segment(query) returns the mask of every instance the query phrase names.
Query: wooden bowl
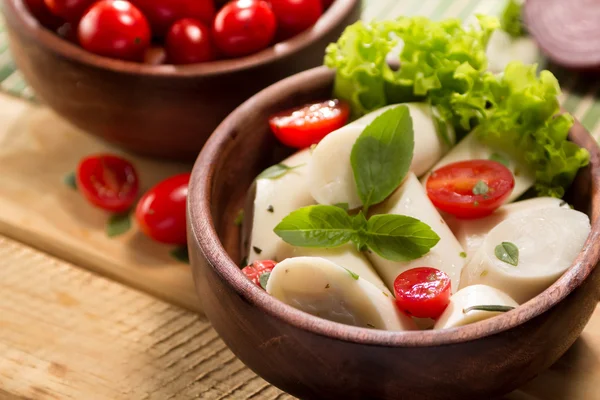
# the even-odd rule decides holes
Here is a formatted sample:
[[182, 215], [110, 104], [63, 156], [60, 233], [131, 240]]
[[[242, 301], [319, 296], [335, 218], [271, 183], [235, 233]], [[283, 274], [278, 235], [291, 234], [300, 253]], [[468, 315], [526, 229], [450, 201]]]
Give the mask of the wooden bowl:
[[59, 114], [83, 130], [129, 150], [145, 155], [181, 159], [194, 159], [209, 136], [223, 119], [246, 99], [274, 82], [303, 70], [322, 65], [326, 46], [337, 39], [346, 26], [358, 20], [360, 13], [360, 0], [336, 0], [313, 27], [291, 39], [248, 57], [189, 66], [155, 66], [121, 61], [94, 55], [67, 41], [41, 26], [29, 12], [21, 0], [4, 0], [3, 7], [11, 51], [19, 69], [39, 97]]
[[574, 343], [594, 311], [599, 297], [600, 269], [595, 267], [600, 258], [600, 195], [600, 150], [592, 137], [578, 122], [570, 133], [570, 139], [591, 152], [591, 164], [579, 173], [567, 199], [591, 217], [592, 231], [584, 249], [567, 272], [545, 292], [511, 312], [468, 326], [438, 331], [396, 332], [365, 329], [330, 322], [299, 311], [273, 298], [247, 280], [239, 270], [239, 229], [233, 222], [247, 190], [258, 173], [284, 156], [268, 129], [267, 118], [271, 113], [306, 102], [330, 97], [334, 73], [322, 67], [304, 72], [275, 84], [251, 98], [229, 116], [217, 129], [205, 146], [194, 167], [188, 201], [188, 234], [192, 265], [197, 291], [206, 314], [227, 345], [244, 363], [269, 382], [301, 399], [454, 399], [487, 398], [512, 391], [552, 364]]

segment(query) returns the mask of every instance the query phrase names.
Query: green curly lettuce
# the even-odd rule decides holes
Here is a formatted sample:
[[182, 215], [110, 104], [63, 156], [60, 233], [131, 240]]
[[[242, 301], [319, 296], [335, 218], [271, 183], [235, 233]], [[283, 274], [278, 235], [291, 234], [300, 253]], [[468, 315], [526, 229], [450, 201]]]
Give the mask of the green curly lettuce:
[[522, 18], [521, 14], [522, 10], [521, 2], [514, 0], [508, 0], [508, 1], [502, 13], [500, 21], [502, 29], [507, 32], [510, 36], [515, 37], [519, 37], [525, 35], [525, 30], [523, 25]]

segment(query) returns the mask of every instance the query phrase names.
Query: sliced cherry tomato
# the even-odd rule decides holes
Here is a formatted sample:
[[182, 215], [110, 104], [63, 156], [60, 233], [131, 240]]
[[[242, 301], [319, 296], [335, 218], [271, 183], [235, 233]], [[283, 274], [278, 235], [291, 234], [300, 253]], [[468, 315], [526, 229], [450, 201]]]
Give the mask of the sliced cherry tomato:
[[399, 275], [394, 282], [394, 288], [397, 304], [400, 310], [411, 316], [419, 318], [431, 318], [436, 319], [441, 315], [448, 305], [450, 301], [451, 291], [451, 281], [448, 275], [441, 271], [430, 267], [420, 267], [405, 271]]
[[137, 197], [139, 189], [139, 181], [137, 173], [133, 165], [128, 161], [116, 155], [102, 154], [89, 156], [81, 160], [77, 168], [76, 174], [77, 188], [89, 202], [98, 207], [111, 212], [120, 213], [129, 210], [135, 201]]
[[263, 288], [260, 282], [260, 278], [263, 274], [271, 272], [277, 263], [268, 259], [263, 261], [255, 261], [250, 265], [243, 268], [242, 271], [247, 278], [259, 287]]
[[455, 163], [444, 166], [433, 172], [428, 179], [426, 185], [428, 195], [433, 204], [438, 208], [459, 218], [469, 219], [480, 218], [490, 214], [504, 203], [511, 193], [515, 185], [514, 177], [510, 170], [502, 164], [491, 160], [469, 160]]
[[44, 1], [45, 0], [25, 0], [25, 4], [33, 16], [37, 19], [40, 24], [49, 29], [55, 30], [61, 26], [63, 22], [61, 18], [53, 14], [49, 9]]
[[148, 236], [158, 242], [169, 244], [182, 245], [186, 244], [186, 202], [190, 177], [190, 173], [185, 173], [173, 176], [159, 183], [144, 194], [138, 203], [135, 213], [136, 220], [140, 229]]
[[123, 0], [101, 0], [94, 4], [83, 16], [78, 27], [78, 36], [81, 46], [90, 52], [104, 56], [133, 61], [141, 61], [150, 44], [150, 30], [149, 25], [145, 17], [137, 8], [127, 1]]
[[272, 131], [279, 140], [279, 141], [288, 146], [301, 149], [308, 147], [319, 142], [327, 135], [345, 125], [348, 120], [350, 113], [350, 107], [344, 102], [337, 100], [330, 100], [322, 102], [309, 104], [296, 108], [280, 112], [270, 117], [269, 122]]
[[269, 46], [273, 39], [276, 31], [276, 18], [270, 6], [266, 1], [260, 0], [237, 0], [226, 4], [217, 14], [212, 27], [213, 39], [216, 45], [221, 52], [227, 56], [232, 57], [236, 57], [248, 55], [259, 51]]
[[69, 22], [76, 23], [84, 13], [96, 0], [44, 0], [45, 3], [50, 11], [55, 15]]
[[168, 62], [175, 64], [189, 64], [210, 61], [215, 59], [215, 53], [211, 41], [209, 28], [200, 22], [191, 18], [187, 18], [175, 22], [169, 30], [165, 42]]
[[269, 0], [270, 3], [277, 20], [278, 37], [282, 39], [286, 39], [294, 36], [315, 24], [322, 14], [323, 10], [321, 0]]
[[153, 35], [161, 37], [166, 35], [172, 24], [181, 19], [186, 18], [192, 18], [198, 20], [208, 26], [211, 25], [215, 15], [215, 8], [213, 0], [131, 0], [131, 2], [139, 8], [148, 19], [152, 28]]

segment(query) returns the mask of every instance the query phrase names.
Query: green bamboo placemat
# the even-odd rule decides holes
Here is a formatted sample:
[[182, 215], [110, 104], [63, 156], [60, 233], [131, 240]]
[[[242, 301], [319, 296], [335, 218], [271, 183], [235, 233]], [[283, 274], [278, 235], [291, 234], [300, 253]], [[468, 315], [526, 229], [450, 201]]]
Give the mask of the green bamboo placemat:
[[[437, 20], [450, 17], [465, 19], [471, 15], [478, 13], [496, 15], [500, 13], [506, 0], [363, 0], [363, 19], [368, 21], [374, 19], [392, 18], [401, 15], [420, 15], [429, 17]], [[564, 107], [583, 123], [586, 128], [598, 139], [600, 138], [600, 101], [596, 95], [600, 87], [600, 81], [591, 81], [574, 73], [550, 66], [549, 68], [553, 71], [561, 83], [563, 90], [562, 103]], [[0, 21], [0, 90], [24, 98], [33, 99], [34, 95], [17, 70], [8, 52], [7, 39], [4, 29], [3, 22]]]

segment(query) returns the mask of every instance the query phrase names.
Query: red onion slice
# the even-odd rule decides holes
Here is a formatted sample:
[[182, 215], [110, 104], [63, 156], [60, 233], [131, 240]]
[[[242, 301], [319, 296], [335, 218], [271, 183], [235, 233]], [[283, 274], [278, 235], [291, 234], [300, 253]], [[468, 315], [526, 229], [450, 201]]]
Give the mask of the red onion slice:
[[526, 0], [523, 9], [523, 15], [528, 32], [533, 36], [545, 54], [556, 63], [571, 68], [585, 69], [600, 66], [600, 0]]

